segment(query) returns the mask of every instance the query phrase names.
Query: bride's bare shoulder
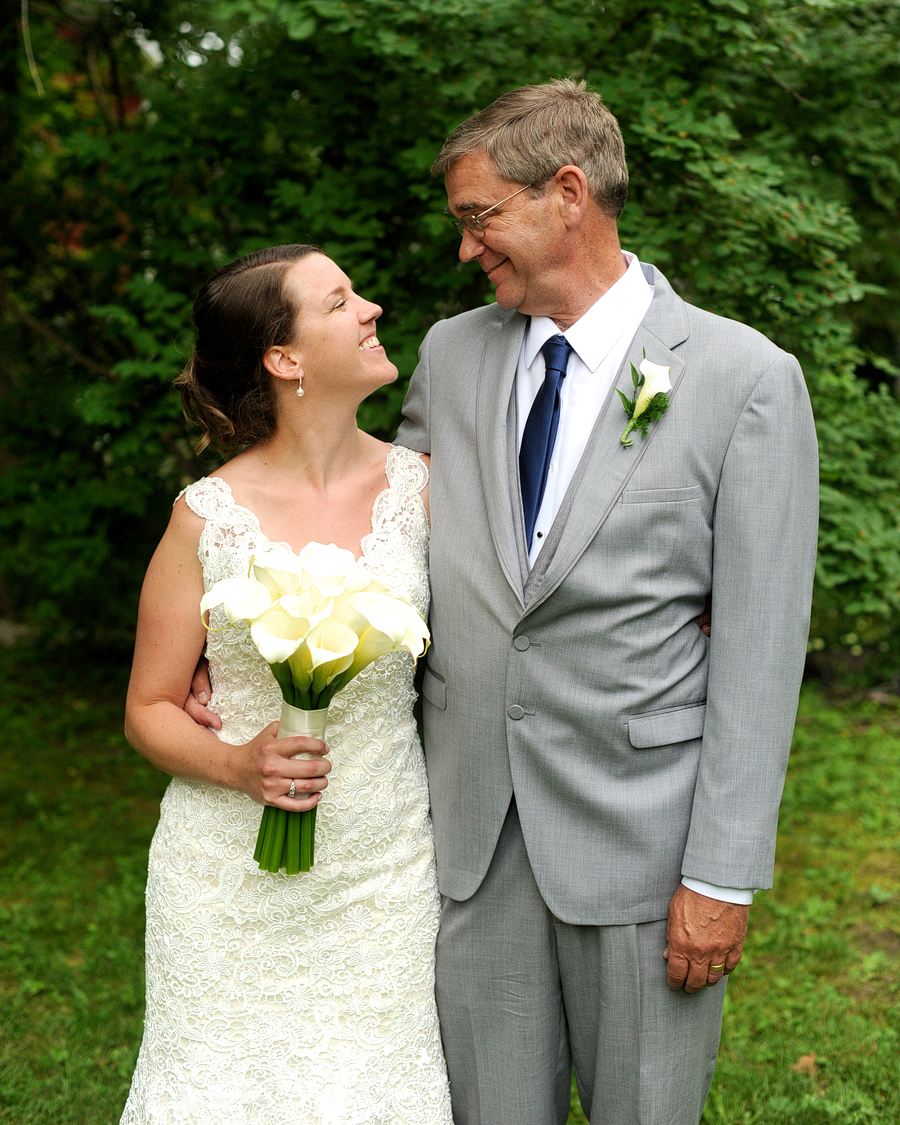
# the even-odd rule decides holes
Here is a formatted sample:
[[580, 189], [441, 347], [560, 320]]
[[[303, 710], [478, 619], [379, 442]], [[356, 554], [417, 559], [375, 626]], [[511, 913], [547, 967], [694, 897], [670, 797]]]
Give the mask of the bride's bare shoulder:
[[370, 464], [384, 463], [392, 447], [390, 443], [383, 441], [364, 431], [359, 431], [360, 442], [362, 447], [366, 452], [367, 458]]
[[231, 486], [247, 482], [256, 476], [261, 466], [258, 453], [253, 447], [241, 452], [208, 474], [222, 479]]

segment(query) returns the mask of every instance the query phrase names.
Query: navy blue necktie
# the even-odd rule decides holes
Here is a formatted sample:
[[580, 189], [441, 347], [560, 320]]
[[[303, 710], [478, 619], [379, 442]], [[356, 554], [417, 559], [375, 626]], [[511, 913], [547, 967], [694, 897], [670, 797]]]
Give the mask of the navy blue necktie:
[[545, 360], [546, 372], [544, 381], [534, 401], [524, 428], [519, 455], [519, 463], [527, 546], [531, 550], [534, 527], [543, 496], [559, 423], [561, 383], [565, 376], [571, 346], [563, 335], [554, 335], [540, 348]]

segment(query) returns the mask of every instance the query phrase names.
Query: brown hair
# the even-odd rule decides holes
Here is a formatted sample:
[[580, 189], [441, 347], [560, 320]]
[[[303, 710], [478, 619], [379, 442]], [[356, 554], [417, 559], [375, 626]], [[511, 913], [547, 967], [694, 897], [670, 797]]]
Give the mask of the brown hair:
[[628, 175], [624, 143], [616, 118], [604, 105], [599, 95], [587, 89], [586, 82], [567, 78], [515, 88], [458, 126], [445, 142], [431, 170], [433, 175], [444, 175], [461, 157], [481, 151], [491, 158], [500, 176], [513, 183], [541, 185], [567, 163], [583, 169], [592, 198], [604, 212], [617, 219], [627, 198]]
[[205, 431], [194, 449], [198, 454], [211, 444], [224, 454], [269, 437], [275, 428], [275, 398], [272, 380], [263, 364], [263, 357], [271, 347], [296, 341], [297, 301], [284, 291], [284, 277], [293, 263], [321, 250], [312, 245], [288, 244], [255, 251], [217, 270], [199, 291], [192, 308], [197, 337], [192, 356], [183, 372], [175, 380], [187, 419]]

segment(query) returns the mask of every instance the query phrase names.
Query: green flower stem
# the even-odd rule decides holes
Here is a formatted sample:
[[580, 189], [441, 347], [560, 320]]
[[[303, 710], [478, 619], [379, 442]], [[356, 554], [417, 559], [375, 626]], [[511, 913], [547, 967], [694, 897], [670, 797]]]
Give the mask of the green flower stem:
[[268, 806], [266, 806], [263, 811], [253, 856], [254, 861], [259, 863], [262, 857], [264, 846], [265, 836], [268, 824]]
[[310, 870], [314, 865], [315, 851], [315, 829], [317, 805], [310, 810], [299, 814], [300, 822], [300, 847], [299, 870], [305, 872]]
[[303, 813], [289, 812], [288, 816], [283, 865], [287, 874], [291, 875], [299, 873], [301, 869], [301, 828]]
[[312, 869], [314, 860], [315, 808], [307, 812], [291, 812], [272, 806], [266, 805], [263, 812], [253, 858], [262, 870], [276, 873], [283, 868], [289, 875]]
[[282, 819], [285, 815], [282, 810], [272, 806], [272, 827], [267, 840], [267, 850], [264, 856], [265, 864], [265, 869], [271, 872], [277, 872], [279, 868], [284, 836], [283, 827], [281, 823]]
[[633, 445], [633, 439], [628, 437], [629, 433], [637, 427], [636, 419], [632, 418], [629, 421], [620, 438], [621, 444], [627, 447]]
[[283, 699], [292, 706], [303, 706], [296, 701], [297, 691], [294, 684], [292, 674], [288, 663], [286, 662], [271, 664], [270, 667], [279, 685]]
[[261, 870], [271, 871], [271, 861], [272, 845], [277, 829], [277, 811], [274, 806], [270, 806], [271, 810], [269, 814], [262, 854], [259, 862]]
[[268, 870], [268, 858], [270, 850], [272, 838], [275, 830], [275, 808], [268, 805], [264, 811], [263, 818], [265, 823], [261, 827], [261, 834], [263, 838], [259, 864], [261, 870]]
[[274, 819], [275, 807], [266, 805], [264, 809], [259, 830], [255, 852], [258, 856], [257, 861], [262, 870], [266, 870], [266, 858], [268, 854], [268, 848], [274, 829]]

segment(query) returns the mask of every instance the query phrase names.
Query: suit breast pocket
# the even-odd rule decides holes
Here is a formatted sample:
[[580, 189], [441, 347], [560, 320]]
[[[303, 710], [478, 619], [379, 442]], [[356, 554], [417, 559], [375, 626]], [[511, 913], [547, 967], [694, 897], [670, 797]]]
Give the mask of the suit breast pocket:
[[656, 489], [627, 490], [622, 492], [619, 503], [626, 504], [665, 504], [684, 503], [699, 500], [701, 496], [701, 489], [699, 485], [685, 487]]
[[602, 529], [602, 544], [607, 565], [618, 571], [631, 586], [639, 579], [653, 582], [680, 573], [702, 571], [705, 582], [711, 554], [711, 515], [700, 484], [680, 487], [624, 490]]

